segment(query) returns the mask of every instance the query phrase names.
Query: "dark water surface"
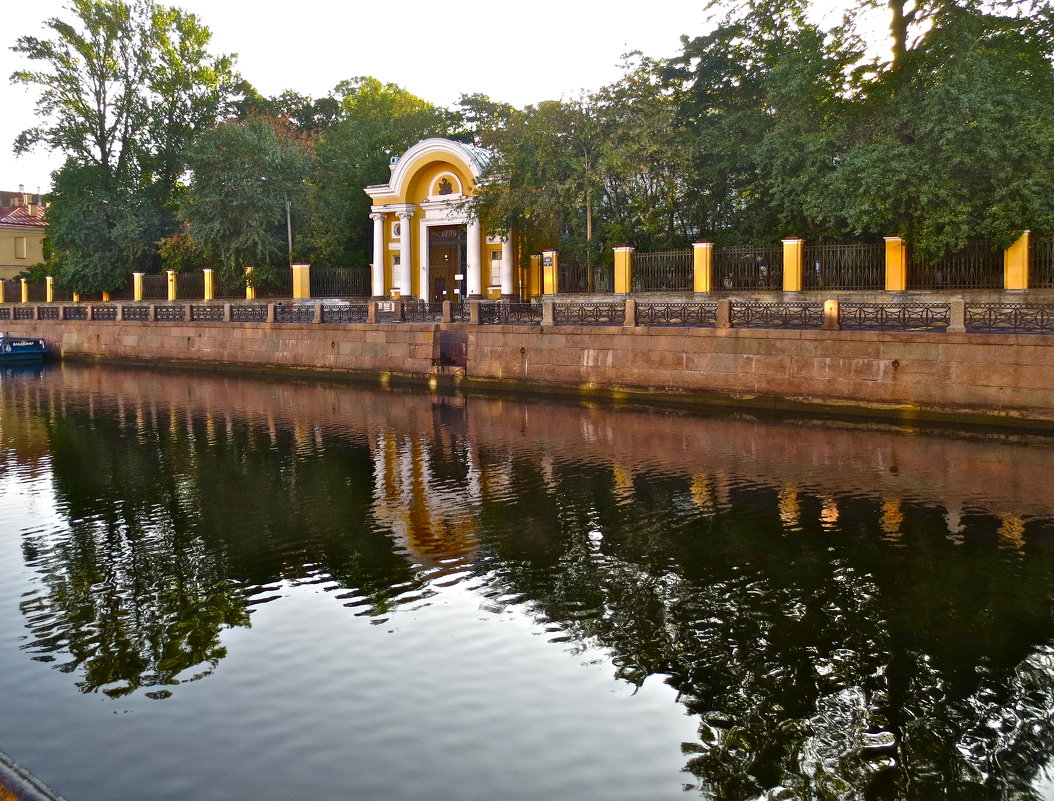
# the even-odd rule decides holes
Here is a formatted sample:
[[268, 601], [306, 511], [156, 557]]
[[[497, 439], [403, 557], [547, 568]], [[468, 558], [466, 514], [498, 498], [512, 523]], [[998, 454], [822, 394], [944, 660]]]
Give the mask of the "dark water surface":
[[921, 432], [835, 423], [685, 415], [565, 404], [375, 392], [348, 386], [144, 370], [65, 366], [0, 374], [0, 747], [72, 801], [523, 799], [1054, 799], [1054, 441], [1037, 435]]

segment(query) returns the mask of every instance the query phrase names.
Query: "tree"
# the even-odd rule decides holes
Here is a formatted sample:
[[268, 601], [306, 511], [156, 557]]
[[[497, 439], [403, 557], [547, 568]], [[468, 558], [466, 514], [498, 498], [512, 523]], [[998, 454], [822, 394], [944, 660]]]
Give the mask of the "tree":
[[190, 234], [203, 256], [217, 265], [223, 278], [232, 282], [243, 280], [245, 267], [254, 266], [256, 280], [266, 280], [269, 269], [286, 262], [286, 201], [298, 206], [303, 202], [311, 155], [296, 133], [280, 121], [258, 116], [222, 123], [201, 137], [191, 156], [193, 178], [181, 210]]
[[[16, 152], [42, 146], [67, 154], [57, 185], [48, 217], [53, 222], [49, 234], [57, 253], [61, 280], [72, 288], [88, 291], [115, 288], [125, 282], [132, 266], [124, 258], [105, 268], [97, 260], [96, 252], [119, 253], [153, 262], [158, 237], [175, 230], [174, 201], [189, 149], [197, 135], [212, 124], [237, 85], [230, 57], [208, 54], [209, 32], [194, 15], [158, 5], [151, 0], [70, 0], [71, 20], [53, 18], [44, 23], [52, 38], [20, 37], [13, 49], [34, 63], [34, 68], [15, 72], [11, 80], [38, 89], [37, 111], [41, 124], [18, 135]], [[90, 212], [104, 201], [115, 207], [134, 210], [135, 225], [128, 225], [128, 214], [98, 215]], [[128, 236], [148, 237], [133, 246]]]

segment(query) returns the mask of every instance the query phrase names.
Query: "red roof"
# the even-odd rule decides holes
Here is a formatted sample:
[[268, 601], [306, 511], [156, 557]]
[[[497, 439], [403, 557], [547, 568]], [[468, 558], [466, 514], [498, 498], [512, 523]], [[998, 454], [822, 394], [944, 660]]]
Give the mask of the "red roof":
[[0, 207], [0, 225], [33, 228], [46, 228], [47, 224], [43, 217], [44, 210], [42, 206], [37, 206], [37, 216], [31, 215], [28, 206], [14, 206], [12, 207]]

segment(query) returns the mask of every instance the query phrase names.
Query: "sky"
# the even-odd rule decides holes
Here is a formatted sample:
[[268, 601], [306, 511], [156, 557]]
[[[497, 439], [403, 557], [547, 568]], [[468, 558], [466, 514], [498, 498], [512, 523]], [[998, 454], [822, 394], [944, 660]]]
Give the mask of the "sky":
[[[583, 90], [594, 90], [619, 78], [621, 55], [635, 49], [657, 59], [678, 53], [681, 35], [698, 36], [707, 31], [705, 0], [529, 0], [525, 3], [445, 3], [434, 0], [400, 0], [396, 3], [319, 0], [160, 0], [194, 13], [213, 32], [212, 52], [235, 54], [237, 70], [265, 96], [289, 89], [314, 97], [325, 96], [339, 81], [366, 74], [396, 84], [437, 105], [451, 106], [462, 93], [482, 93], [520, 107], [544, 100], [571, 97]], [[42, 151], [15, 158], [11, 143], [20, 131], [35, 124], [33, 91], [6, 81], [13, 71], [29, 66], [11, 47], [20, 35], [44, 36], [43, 21], [54, 16], [69, 17], [60, 0], [5, 3], [0, 42], [0, 189], [49, 190], [51, 171], [61, 166], [61, 155]], [[823, 0], [818, 16], [835, 23], [842, 0]]]

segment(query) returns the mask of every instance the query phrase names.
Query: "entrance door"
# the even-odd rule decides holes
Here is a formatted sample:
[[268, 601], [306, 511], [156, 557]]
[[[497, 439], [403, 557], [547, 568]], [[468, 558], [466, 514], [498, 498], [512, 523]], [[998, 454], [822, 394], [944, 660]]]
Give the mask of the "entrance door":
[[433, 302], [454, 301], [458, 299], [459, 282], [455, 279], [455, 275], [464, 275], [467, 268], [467, 229], [465, 225], [450, 225], [428, 227], [430, 291], [429, 296]]

